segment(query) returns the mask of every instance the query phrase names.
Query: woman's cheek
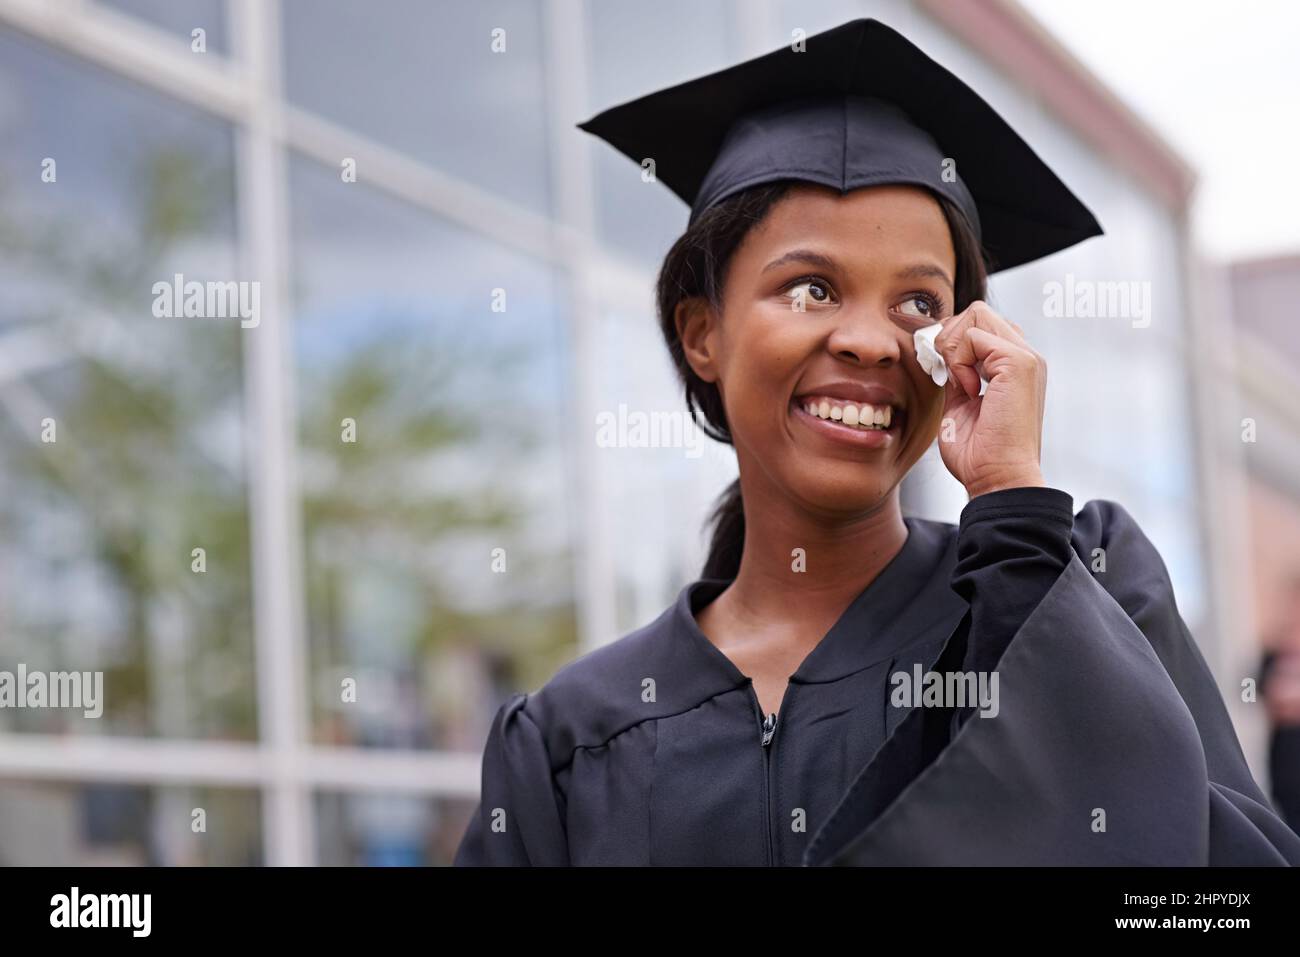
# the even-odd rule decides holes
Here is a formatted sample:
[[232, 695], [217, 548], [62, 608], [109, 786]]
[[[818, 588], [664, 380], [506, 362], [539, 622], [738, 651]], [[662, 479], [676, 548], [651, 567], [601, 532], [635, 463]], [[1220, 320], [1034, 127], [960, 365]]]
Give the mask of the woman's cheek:
[[908, 427], [915, 433], [909, 437], [909, 442], [915, 442], [922, 454], [938, 436], [942, 425], [943, 399], [943, 392], [932, 385], [927, 378], [925, 384], [926, 388], [920, 394], [926, 397], [922, 400], [921, 409], [922, 413], [915, 424]]
[[798, 364], [809, 350], [809, 335], [790, 322], [790, 314], [779, 306], [769, 306], [755, 311], [743, 335], [733, 336], [728, 345], [734, 361], [729, 362], [734, 380], [744, 383], [745, 389], [752, 395], [765, 396], [770, 400], [776, 399], [778, 390], [789, 387]]
[[764, 400], [767, 376], [759, 364], [760, 358], [742, 345], [740, 348], [731, 348], [721, 374], [720, 388], [722, 393], [724, 408], [733, 438], [748, 446], [762, 441], [758, 433], [765, 417]]

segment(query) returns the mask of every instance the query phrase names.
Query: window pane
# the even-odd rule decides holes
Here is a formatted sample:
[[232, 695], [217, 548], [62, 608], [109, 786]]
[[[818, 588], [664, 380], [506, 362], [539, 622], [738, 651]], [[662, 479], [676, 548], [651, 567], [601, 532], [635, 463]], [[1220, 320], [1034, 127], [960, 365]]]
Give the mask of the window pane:
[[244, 866], [262, 864], [259, 794], [250, 790], [169, 787], [153, 788], [129, 785], [0, 782], [0, 866]]
[[[666, 0], [654, 4], [589, 2], [592, 114], [666, 85], [678, 83], [726, 65], [733, 53], [733, 24], [727, 3], [701, 3], [697, 0]], [[598, 223], [602, 237], [617, 249], [655, 267], [687, 225], [688, 207], [661, 182], [644, 182], [639, 164], [589, 134], [581, 133], [595, 151]]]
[[[292, 102], [540, 213], [549, 210], [541, 15], [542, 5], [531, 0], [496, 0], [492, 3], [429, 3], [425, 0], [391, 0], [377, 5], [345, 0], [284, 0], [282, 5], [286, 95]], [[493, 29], [505, 30], [505, 52], [493, 53]]]
[[242, 738], [256, 737], [246, 494], [242, 448], [240, 319], [159, 318], [154, 315], [154, 284], [182, 277], [201, 282], [234, 278], [232, 136], [227, 126], [0, 31], [0, 277], [0, 559], [0, 670], [103, 671], [103, 717], [86, 718], [83, 710], [41, 708], [0, 710], [0, 730]]
[[224, 11], [224, 0], [95, 0], [100, 4], [130, 15], [168, 32], [183, 37], [185, 49], [190, 49], [193, 29], [200, 28], [205, 31], [207, 52], [228, 54], [227, 26]]
[[[569, 350], [551, 270], [301, 158], [291, 164], [291, 208], [297, 319], [298, 407], [315, 736], [318, 741], [385, 747], [480, 749], [495, 702], [510, 688], [541, 683], [574, 649], [574, 608], [567, 466]], [[492, 311], [496, 289], [504, 294], [505, 311]]]
[[321, 793], [316, 800], [318, 859], [323, 866], [449, 866], [477, 802], [406, 795]]
[[595, 337], [598, 358], [594, 363], [602, 429], [584, 430], [584, 440], [597, 442], [595, 464], [610, 500], [601, 522], [611, 543], [635, 542], [635, 547], [613, 547], [611, 556], [618, 628], [620, 635], [651, 621], [672, 603], [681, 587], [701, 574], [705, 553], [704, 523], [718, 494], [736, 477], [735, 451], [707, 437], [692, 420], [650, 303], [637, 310], [632, 302], [606, 302]]

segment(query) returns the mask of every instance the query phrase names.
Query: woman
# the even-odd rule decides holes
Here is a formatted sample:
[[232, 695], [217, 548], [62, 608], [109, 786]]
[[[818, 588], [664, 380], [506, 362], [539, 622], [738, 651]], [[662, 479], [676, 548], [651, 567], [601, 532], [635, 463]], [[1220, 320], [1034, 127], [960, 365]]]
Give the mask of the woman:
[[[705, 571], [656, 621], [567, 665], [536, 693], [514, 695], [496, 714], [484, 754], [482, 802], [457, 852], [456, 864], [1283, 864], [1300, 862], [1300, 839], [1276, 818], [1251, 776], [1213, 680], [1179, 616], [1161, 557], [1120, 505], [1093, 500], [1075, 515], [1070, 495], [1046, 484], [1038, 463], [1047, 369], [1019, 328], [984, 303], [987, 270], [1027, 262], [1101, 232], [1093, 216], [979, 96], [888, 27], [862, 19], [808, 39], [806, 50], [783, 50], [612, 109], [584, 125], [648, 168], [693, 206], [688, 229], [665, 258], [657, 289], [661, 326], [693, 412], [738, 453], [739, 479], [720, 503]], [[937, 438], [944, 463], [971, 496], [957, 526], [902, 516], [899, 483]]]

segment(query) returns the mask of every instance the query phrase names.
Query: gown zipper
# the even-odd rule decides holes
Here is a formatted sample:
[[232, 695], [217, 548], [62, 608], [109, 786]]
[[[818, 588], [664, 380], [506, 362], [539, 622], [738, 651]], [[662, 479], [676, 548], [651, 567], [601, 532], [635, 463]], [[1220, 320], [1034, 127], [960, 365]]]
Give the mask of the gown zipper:
[[760, 743], [764, 757], [764, 796], [766, 832], [767, 866], [774, 866], [774, 848], [772, 834], [772, 783], [771, 779], [772, 767], [772, 742], [776, 731], [777, 713], [772, 711], [765, 719], [762, 715], [761, 705], [751, 683], [750, 688], [756, 711], [760, 719]]
[[765, 759], [765, 778], [766, 782], [765, 791], [768, 867], [775, 866], [774, 844], [772, 833], [772, 780], [773, 752], [772, 741], [775, 734], [777, 719], [777, 712], [771, 712], [764, 721], [762, 727], [761, 745], [764, 751]]

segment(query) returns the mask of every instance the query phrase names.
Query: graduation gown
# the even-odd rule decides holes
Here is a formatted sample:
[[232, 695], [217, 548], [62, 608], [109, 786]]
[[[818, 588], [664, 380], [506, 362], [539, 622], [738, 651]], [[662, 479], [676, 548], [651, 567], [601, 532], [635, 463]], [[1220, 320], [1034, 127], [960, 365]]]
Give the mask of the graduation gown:
[[[1090, 501], [1076, 516], [1070, 496], [1056, 489], [1008, 489], [969, 501], [957, 525], [907, 517], [908, 536], [901, 550], [852, 603], [791, 677], [777, 715], [764, 717], [750, 680], [699, 630], [694, 614], [729, 584], [705, 578], [683, 587], [674, 604], [648, 625], [569, 663], [538, 691], [512, 695], [495, 714], [483, 755], [481, 800], [455, 856], [456, 865], [1175, 865], [1300, 863], [1300, 839], [1277, 817], [1250, 773], [1212, 676], [1177, 611], [1165, 564], [1130, 515], [1112, 501]], [[898, 675], [931, 671], [997, 674], [997, 709], [903, 701]]]

